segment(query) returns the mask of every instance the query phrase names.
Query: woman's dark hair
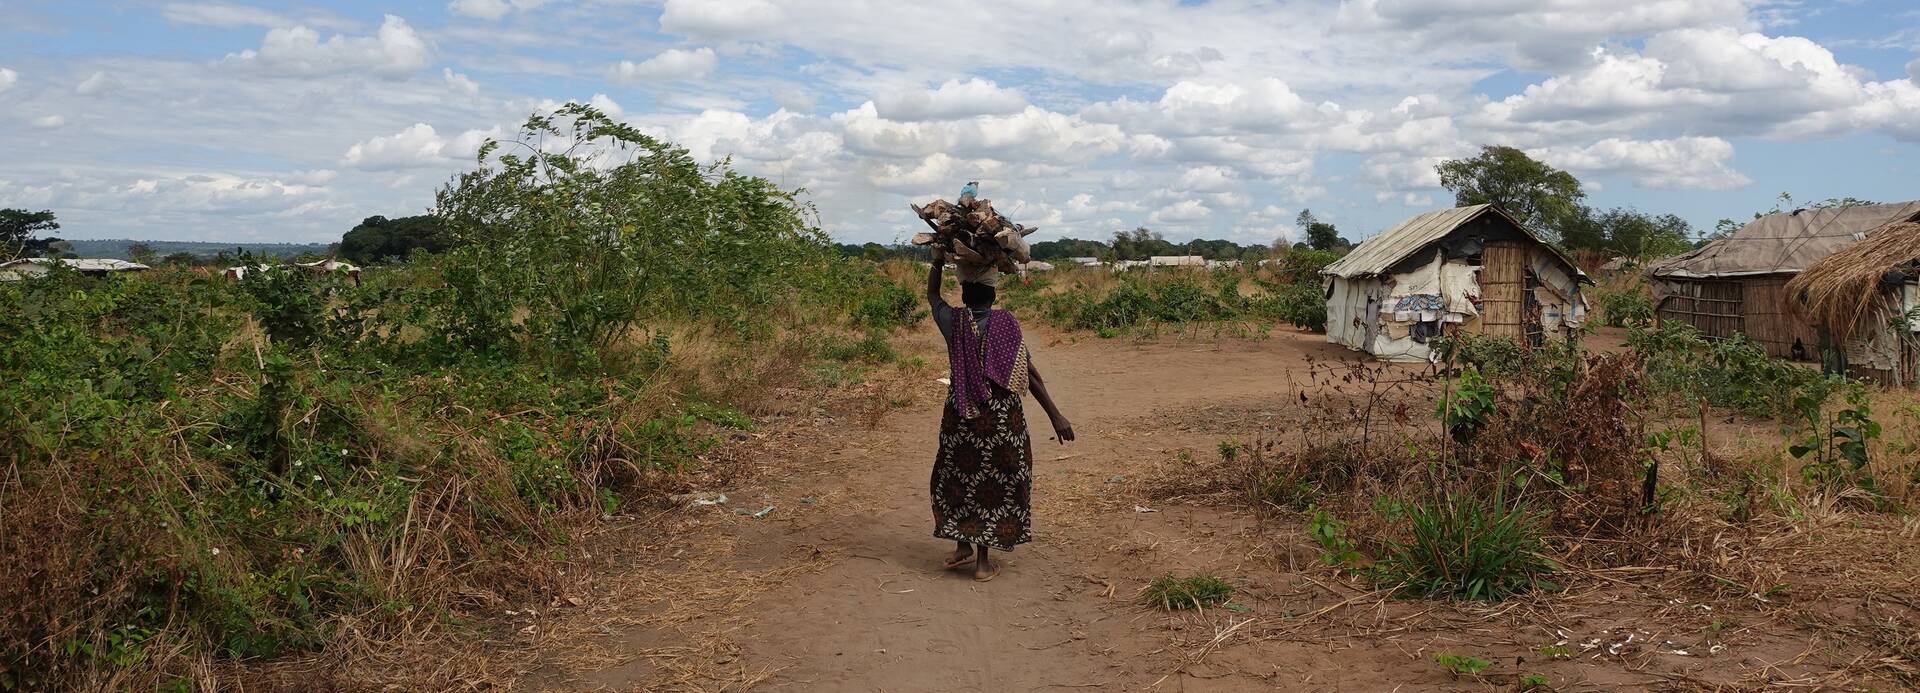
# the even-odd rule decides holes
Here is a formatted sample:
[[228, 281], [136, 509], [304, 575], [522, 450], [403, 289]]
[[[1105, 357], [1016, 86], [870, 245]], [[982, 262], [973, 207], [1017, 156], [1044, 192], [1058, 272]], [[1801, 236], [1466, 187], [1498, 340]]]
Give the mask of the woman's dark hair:
[[992, 307], [995, 302], [997, 293], [996, 289], [989, 285], [971, 282], [964, 282], [960, 284], [963, 304], [970, 309], [984, 309]]

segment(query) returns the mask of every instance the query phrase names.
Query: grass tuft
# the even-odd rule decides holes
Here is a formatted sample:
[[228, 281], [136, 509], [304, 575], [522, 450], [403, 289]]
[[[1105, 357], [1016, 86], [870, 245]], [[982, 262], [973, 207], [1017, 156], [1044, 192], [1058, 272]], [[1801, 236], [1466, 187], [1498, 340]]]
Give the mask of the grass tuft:
[[1182, 610], [1197, 609], [1224, 604], [1231, 598], [1234, 592], [1233, 586], [1217, 576], [1204, 573], [1184, 578], [1176, 578], [1169, 574], [1158, 577], [1145, 589], [1144, 598], [1148, 604], [1171, 610]]

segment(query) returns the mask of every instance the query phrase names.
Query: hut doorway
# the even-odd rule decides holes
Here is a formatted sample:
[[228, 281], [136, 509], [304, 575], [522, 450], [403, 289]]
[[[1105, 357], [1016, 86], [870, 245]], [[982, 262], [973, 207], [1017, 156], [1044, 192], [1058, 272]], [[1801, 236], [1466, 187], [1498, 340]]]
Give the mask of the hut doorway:
[[[1519, 340], [1527, 337], [1525, 316], [1529, 307], [1538, 305], [1531, 295], [1527, 282], [1526, 260], [1527, 248], [1519, 242], [1508, 240], [1486, 241], [1482, 257], [1482, 268], [1479, 274], [1483, 306], [1479, 318], [1482, 334]], [[1537, 316], [1532, 322], [1538, 323]]]

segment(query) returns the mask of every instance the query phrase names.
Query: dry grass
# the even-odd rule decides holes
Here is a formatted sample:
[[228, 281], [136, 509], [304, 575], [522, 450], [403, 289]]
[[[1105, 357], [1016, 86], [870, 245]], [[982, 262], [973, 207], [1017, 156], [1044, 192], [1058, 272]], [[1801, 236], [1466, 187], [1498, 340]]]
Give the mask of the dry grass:
[[[1780, 687], [1895, 689], [1920, 685], [1920, 535], [1920, 518], [1863, 511], [1800, 481], [1779, 431], [1717, 414], [1709, 419], [1647, 422], [1655, 430], [1710, 423], [1708, 439], [1652, 453], [1661, 463], [1661, 511], [1630, 523], [1567, 522], [1547, 538], [1564, 592], [1535, 594], [1493, 605], [1397, 601], [1327, 567], [1327, 579], [1310, 579], [1317, 595], [1298, 607], [1307, 617], [1251, 626], [1235, 635], [1244, 644], [1273, 641], [1351, 647], [1360, 642], [1492, 640], [1505, 652], [1533, 660], [1539, 647], [1569, 642], [1576, 662], [1615, 662], [1639, 675], [1629, 680], [1596, 679], [1593, 686], [1650, 686], [1664, 690], [1740, 690]], [[1344, 477], [1350, 460], [1327, 450], [1352, 449], [1353, 415], [1365, 409], [1365, 385], [1341, 380], [1350, 404], [1345, 418], [1304, 422], [1316, 432], [1290, 446], [1286, 435], [1241, 448], [1236, 456], [1165, 462], [1132, 490], [1155, 503], [1198, 502], [1245, 508], [1250, 498], [1270, 522], [1248, 541], [1267, 547], [1229, 552], [1276, 557], [1276, 569], [1297, 570], [1314, 563], [1293, 560], [1300, 551], [1318, 552], [1305, 538], [1304, 515], [1246, 492], [1250, 479]], [[1313, 503], [1338, 513], [1363, 552], [1403, 531], [1377, 513], [1376, 499], [1412, 498], [1426, 482], [1416, 459], [1364, 468], [1343, 492], [1325, 484]], [[1912, 444], [1920, 439], [1920, 400], [1911, 391], [1880, 391], [1872, 399], [1887, 432], [1875, 451], [1875, 475], [1886, 480], [1913, 473]], [[1619, 420], [1633, 413], [1586, 404], [1583, 417], [1564, 421], [1580, 430], [1549, 433], [1586, 452], [1574, 457], [1596, 473], [1591, 489], [1622, 479], [1615, 458], [1638, 460], [1637, 443], [1607, 453], [1582, 442], [1585, 435], [1628, 437]], [[1576, 497], [1564, 510], [1583, 516], [1620, 518], [1614, 501]], [[1510, 683], [1528, 668], [1494, 669], [1484, 680]], [[1709, 653], [1746, 653], [1743, 660], [1686, 660]], [[1889, 490], [1905, 504], [1913, 492], [1910, 481]], [[1593, 514], [1579, 509], [1597, 500], [1611, 510]], [[1382, 446], [1374, 459], [1394, 457], [1394, 446]], [[1517, 444], [1495, 446], [1517, 454]], [[1510, 437], [1492, 429], [1485, 436]]]
[[1867, 317], [1870, 309], [1881, 303], [1885, 294], [1879, 283], [1886, 272], [1920, 263], [1920, 222], [1904, 220], [1888, 224], [1872, 232], [1864, 239], [1826, 257], [1795, 276], [1786, 286], [1788, 295], [1802, 297], [1793, 307], [1817, 324], [1826, 326], [1836, 343], [1845, 344]]

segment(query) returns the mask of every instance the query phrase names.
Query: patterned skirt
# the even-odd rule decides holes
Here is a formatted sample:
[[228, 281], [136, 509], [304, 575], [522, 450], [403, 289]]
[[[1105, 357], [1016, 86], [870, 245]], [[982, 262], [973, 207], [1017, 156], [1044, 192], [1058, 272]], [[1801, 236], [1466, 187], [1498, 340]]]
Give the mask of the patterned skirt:
[[945, 408], [930, 485], [936, 537], [1007, 550], [1030, 540], [1030, 504], [1032, 452], [1020, 395], [993, 386], [992, 395], [971, 420], [961, 418], [950, 397]]

